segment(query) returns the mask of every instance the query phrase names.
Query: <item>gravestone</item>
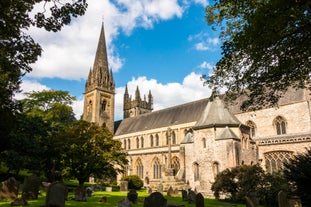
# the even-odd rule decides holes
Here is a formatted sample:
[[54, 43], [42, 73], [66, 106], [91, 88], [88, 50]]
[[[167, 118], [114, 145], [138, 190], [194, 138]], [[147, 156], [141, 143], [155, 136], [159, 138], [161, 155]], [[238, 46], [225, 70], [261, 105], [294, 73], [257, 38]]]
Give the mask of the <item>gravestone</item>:
[[159, 183], [157, 187], [157, 191], [161, 193], [163, 192], [163, 184], [161, 183]]
[[179, 193], [179, 192], [178, 188], [175, 188], [174, 193], [176, 195], [180, 194]]
[[195, 192], [190, 189], [188, 193], [188, 203], [191, 204], [195, 204], [196, 200], [196, 196]]
[[188, 194], [186, 190], [182, 190], [182, 201], [188, 201]]
[[281, 190], [278, 194], [278, 206], [281, 207], [288, 207], [287, 193]]
[[128, 193], [127, 196], [128, 200], [132, 202], [132, 203], [136, 203], [138, 198], [138, 195], [135, 189], [131, 189]]
[[68, 193], [67, 186], [62, 182], [53, 182], [48, 188], [47, 194], [46, 197], [46, 203], [45, 207], [63, 207], [65, 206], [65, 202], [67, 199]]
[[10, 177], [10, 178], [4, 181], [0, 184], [0, 199], [13, 199], [17, 198], [18, 194], [19, 184], [17, 180], [13, 177]]
[[150, 196], [146, 197], [144, 201], [144, 206], [142, 207], [166, 207], [167, 201], [160, 192], [153, 192]]
[[38, 198], [39, 190], [41, 182], [39, 177], [35, 175], [33, 175], [26, 177], [24, 180], [23, 188], [22, 197], [27, 200], [36, 199]]
[[93, 190], [89, 187], [87, 187], [86, 190], [86, 195], [89, 197], [93, 196]]
[[11, 204], [11, 206], [27, 206], [28, 204], [28, 202], [23, 198], [16, 198]]
[[173, 189], [171, 185], [167, 191], [167, 196], [172, 196], [174, 194], [174, 190]]
[[118, 207], [132, 207], [133, 203], [126, 197], [124, 198], [118, 202]]
[[85, 187], [81, 186], [80, 186], [76, 188], [75, 191], [75, 199], [73, 200], [80, 201], [87, 201], [87, 196]]
[[150, 194], [152, 193], [152, 188], [149, 186], [147, 186], [147, 193]]
[[128, 181], [120, 181], [120, 191], [123, 192], [127, 192], [128, 190]]
[[204, 207], [204, 198], [202, 194], [200, 193], [199, 192], [196, 196], [195, 201], [196, 207]]

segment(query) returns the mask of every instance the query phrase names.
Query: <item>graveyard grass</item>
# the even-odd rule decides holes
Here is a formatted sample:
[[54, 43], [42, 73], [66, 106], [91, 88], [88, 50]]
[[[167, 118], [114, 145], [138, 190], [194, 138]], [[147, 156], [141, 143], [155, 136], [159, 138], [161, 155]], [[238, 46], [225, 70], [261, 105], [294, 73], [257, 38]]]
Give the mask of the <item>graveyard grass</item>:
[[[88, 197], [86, 202], [80, 202], [72, 200], [74, 194], [69, 192], [68, 199], [65, 204], [66, 207], [117, 207], [117, 203], [124, 198], [127, 194], [127, 192], [107, 192], [104, 191], [100, 192], [94, 192], [94, 195], [92, 197]], [[243, 204], [238, 204], [236, 205], [231, 203], [220, 201], [213, 199], [209, 199], [205, 198], [205, 207], [226, 207], [231, 206], [242, 207], [246, 206]], [[181, 195], [175, 196], [170, 197], [166, 196], [165, 197], [169, 203], [182, 204], [186, 207], [195, 207], [195, 204], [189, 204], [181, 199]], [[37, 200], [28, 200], [28, 207], [43, 207], [45, 204], [45, 193], [42, 193]], [[135, 207], [143, 207], [143, 198], [149, 196], [145, 191], [138, 191], [138, 202], [132, 206]], [[0, 207], [7, 207], [11, 206], [11, 201], [0, 201]], [[104, 203], [99, 201], [103, 197], [107, 197], [107, 202]]]

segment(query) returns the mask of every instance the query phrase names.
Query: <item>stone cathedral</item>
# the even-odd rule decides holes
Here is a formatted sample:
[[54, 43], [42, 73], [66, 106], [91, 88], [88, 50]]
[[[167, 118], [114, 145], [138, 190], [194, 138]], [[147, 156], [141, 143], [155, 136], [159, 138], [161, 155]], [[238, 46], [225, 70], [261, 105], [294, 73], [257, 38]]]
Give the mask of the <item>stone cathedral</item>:
[[124, 94], [124, 119], [120, 121], [114, 121], [114, 106], [115, 84], [112, 72], [108, 67], [104, 28], [102, 26], [93, 68], [91, 68], [85, 86], [83, 119], [108, 128], [114, 135], [114, 139], [121, 142], [124, 150], [128, 153], [129, 164], [125, 169], [124, 174], [118, 176], [118, 180], [125, 175], [137, 175], [141, 177], [145, 184], [154, 188], [161, 182], [166, 190], [169, 186], [181, 188], [186, 184], [207, 195], [211, 195], [211, 186], [217, 173], [227, 168], [244, 164], [249, 165], [259, 163], [268, 173], [282, 169], [282, 163], [296, 154], [305, 152], [306, 147], [311, 147], [311, 116], [310, 93], [307, 89], [289, 90], [279, 102], [278, 108], [266, 108], [261, 110], [248, 112], [240, 111], [240, 105], [226, 105], [217, 93], [213, 93], [211, 97], [156, 111], [153, 111], [153, 97], [151, 91], [142, 100], [138, 86], [136, 90], [134, 98], [128, 93], [127, 85]]

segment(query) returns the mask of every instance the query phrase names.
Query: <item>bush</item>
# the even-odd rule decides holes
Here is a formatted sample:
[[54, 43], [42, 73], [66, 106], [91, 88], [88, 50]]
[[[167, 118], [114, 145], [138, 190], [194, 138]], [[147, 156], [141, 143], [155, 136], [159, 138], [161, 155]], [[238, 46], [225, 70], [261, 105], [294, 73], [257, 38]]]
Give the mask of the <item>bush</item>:
[[128, 175], [130, 176], [126, 176], [121, 179], [123, 181], [128, 181], [128, 188], [131, 189], [140, 190], [143, 186], [143, 182], [139, 176], [135, 175]]

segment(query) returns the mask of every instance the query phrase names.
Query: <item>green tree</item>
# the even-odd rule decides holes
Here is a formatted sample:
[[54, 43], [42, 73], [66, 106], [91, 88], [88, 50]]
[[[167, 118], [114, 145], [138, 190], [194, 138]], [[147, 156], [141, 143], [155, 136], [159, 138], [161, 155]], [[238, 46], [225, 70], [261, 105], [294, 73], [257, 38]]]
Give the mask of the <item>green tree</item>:
[[[68, 25], [73, 17], [83, 15], [86, 10], [87, 6], [86, 0], [63, 1], [59, 0], [1, 0], [0, 5], [0, 71], [0, 117], [3, 117], [0, 121], [0, 130], [1, 134], [0, 145], [0, 152], [5, 149], [5, 148], [8, 143], [8, 135], [14, 126], [14, 117], [17, 111], [19, 110], [18, 105], [13, 98], [15, 92], [19, 91], [19, 86], [23, 75], [31, 71], [31, 64], [35, 62], [41, 54], [42, 49], [39, 44], [35, 42], [31, 36], [26, 33], [28, 29], [32, 26], [55, 32], [60, 31], [63, 25]], [[38, 7], [42, 10], [37, 11]], [[36, 6], [36, 12], [34, 9]]]
[[80, 185], [87, 181], [90, 175], [92, 175], [100, 179], [103, 175], [112, 177], [117, 175], [118, 172], [122, 171], [123, 166], [127, 163], [126, 155], [121, 148], [121, 142], [113, 140], [113, 135], [105, 128], [100, 127], [92, 123], [80, 120], [72, 124], [63, 134], [60, 138], [67, 141], [65, 145], [64, 143], [61, 162], [64, 176], [78, 179]]
[[203, 76], [206, 84], [215, 84], [227, 89], [227, 98], [233, 100], [241, 95], [245, 95], [249, 98], [242, 104], [242, 109], [258, 109], [265, 105], [275, 105], [279, 99], [289, 87], [298, 88], [302, 88], [306, 86], [311, 70], [311, 2], [307, 0], [294, 1], [272, 0], [255, 1], [243, 0], [238, 1], [232, 0], [218, 1], [206, 7], [206, 19], [207, 23], [221, 30], [220, 37], [223, 42], [222, 47], [222, 57], [218, 62], [212, 74]]
[[289, 162], [284, 164], [285, 168], [284, 173], [286, 178], [294, 184], [294, 188], [297, 194], [301, 199], [302, 205], [305, 206], [311, 206], [311, 187], [310, 189], [311, 183], [311, 148], [308, 148], [306, 153], [302, 153], [294, 156]]
[[123, 181], [128, 181], [128, 188], [131, 189], [140, 190], [143, 186], [143, 182], [141, 178], [137, 175], [128, 175], [130, 176], [126, 176], [121, 179]]

